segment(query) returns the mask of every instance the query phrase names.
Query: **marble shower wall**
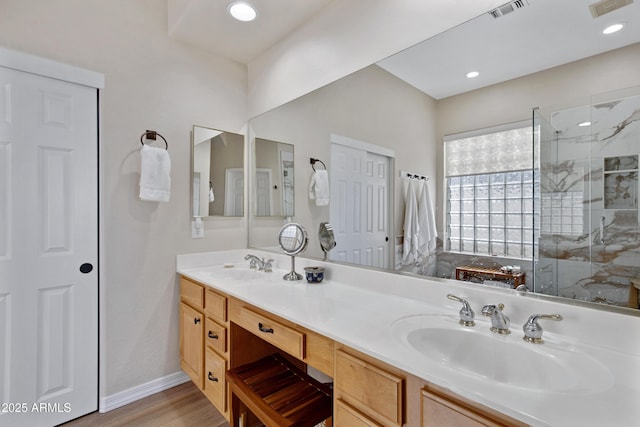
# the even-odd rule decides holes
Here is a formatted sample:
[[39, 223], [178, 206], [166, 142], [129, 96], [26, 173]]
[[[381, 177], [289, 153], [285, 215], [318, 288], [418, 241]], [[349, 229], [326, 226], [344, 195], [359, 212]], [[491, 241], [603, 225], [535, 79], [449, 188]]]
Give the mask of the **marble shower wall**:
[[[540, 225], [539, 260], [536, 265], [536, 291], [555, 294], [566, 297], [617, 305], [626, 306], [630, 279], [640, 277], [640, 237], [638, 199], [638, 160], [640, 153], [640, 96], [638, 95], [552, 113], [551, 125], [556, 131], [556, 139], [541, 142], [540, 155]], [[590, 125], [578, 126], [589, 121]]]

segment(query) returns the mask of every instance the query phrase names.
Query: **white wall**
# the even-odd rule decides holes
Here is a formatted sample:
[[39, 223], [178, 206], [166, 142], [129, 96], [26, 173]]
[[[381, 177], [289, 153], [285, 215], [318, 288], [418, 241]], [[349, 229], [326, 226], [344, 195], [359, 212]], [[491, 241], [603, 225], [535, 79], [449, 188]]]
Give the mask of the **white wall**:
[[[0, 43], [4, 46], [100, 72], [106, 75], [106, 87], [101, 93], [101, 217], [102, 227], [101, 250], [101, 396], [108, 396], [179, 370], [178, 339], [178, 289], [175, 272], [175, 254], [246, 247], [245, 219], [208, 220], [205, 240], [190, 239], [190, 189], [189, 185], [190, 131], [193, 123], [236, 132], [243, 128], [247, 114], [246, 67], [218, 58], [168, 39], [166, 0], [3, 0], [0, 4]], [[168, 139], [172, 164], [172, 193], [170, 203], [141, 202], [137, 196], [139, 175], [139, 136], [147, 129], [156, 130]]]
[[249, 63], [249, 114], [253, 117], [317, 89], [437, 34], [473, 18], [507, 2], [505, 0], [342, 0], [329, 3], [320, 13], [302, 27], [290, 34], [272, 48]]
[[[329, 221], [329, 207], [317, 207], [308, 199], [308, 188], [312, 170], [309, 157], [322, 159], [331, 174], [330, 153], [330, 137], [332, 133], [392, 149], [396, 151], [395, 170], [403, 169], [435, 177], [437, 160], [433, 154], [436, 150], [435, 100], [395, 77], [379, 67], [373, 65], [255, 118], [251, 120], [250, 135], [294, 144], [295, 168], [295, 220], [307, 228], [310, 239], [307, 255], [318, 256], [322, 254], [317, 239], [317, 230], [321, 221]], [[251, 247], [277, 247], [277, 232], [283, 223], [281, 219], [253, 218], [250, 229]], [[401, 180], [396, 177], [394, 212], [395, 220], [390, 237], [402, 233], [403, 209], [401, 190]]]

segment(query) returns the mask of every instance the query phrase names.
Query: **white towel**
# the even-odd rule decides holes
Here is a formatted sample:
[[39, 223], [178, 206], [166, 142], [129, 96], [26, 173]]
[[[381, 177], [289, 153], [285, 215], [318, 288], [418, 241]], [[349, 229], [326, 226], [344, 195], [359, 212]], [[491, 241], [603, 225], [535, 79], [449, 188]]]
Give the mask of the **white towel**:
[[209, 201], [210, 203], [215, 201], [215, 197], [212, 184], [210, 184], [209, 191]]
[[139, 196], [141, 200], [148, 201], [157, 201], [168, 202], [170, 197], [170, 192], [171, 180], [170, 176], [171, 162], [167, 149], [143, 145], [140, 151], [141, 159], [140, 192]]
[[403, 252], [403, 264], [413, 264], [416, 260], [418, 255], [417, 251], [418, 245], [418, 218], [416, 194], [412, 180], [408, 180], [405, 195], [405, 206], [404, 229]]
[[436, 243], [437, 233], [434, 208], [432, 204], [427, 182], [421, 180], [422, 191], [419, 191], [417, 206], [418, 216], [418, 246], [417, 244], [418, 257], [422, 258], [430, 255], [436, 250]]
[[313, 173], [311, 179], [309, 189], [309, 196], [310, 200], [315, 200], [316, 206], [325, 206], [329, 204], [330, 197], [329, 186], [329, 178], [327, 170], [318, 170]]

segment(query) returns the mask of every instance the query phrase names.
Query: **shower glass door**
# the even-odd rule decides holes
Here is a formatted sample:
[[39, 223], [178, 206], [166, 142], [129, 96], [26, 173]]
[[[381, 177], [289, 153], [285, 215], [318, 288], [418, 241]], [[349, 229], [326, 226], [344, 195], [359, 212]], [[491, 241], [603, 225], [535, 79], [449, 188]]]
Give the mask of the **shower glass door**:
[[613, 305], [626, 306], [630, 280], [640, 276], [640, 236], [638, 208], [638, 159], [640, 152], [640, 87], [590, 97], [572, 105], [533, 111], [536, 180], [535, 207], [538, 221], [534, 265], [534, 291], [543, 293]]

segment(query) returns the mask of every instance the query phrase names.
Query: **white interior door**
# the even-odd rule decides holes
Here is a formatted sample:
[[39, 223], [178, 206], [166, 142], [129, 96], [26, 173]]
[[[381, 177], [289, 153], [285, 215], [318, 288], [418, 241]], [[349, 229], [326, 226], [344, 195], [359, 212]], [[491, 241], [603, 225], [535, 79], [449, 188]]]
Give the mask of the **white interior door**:
[[272, 183], [272, 169], [257, 168], [256, 173], [256, 216], [272, 216], [273, 212], [272, 208], [273, 206]]
[[330, 186], [331, 190], [330, 209], [330, 222], [333, 227], [337, 245], [330, 253], [330, 259], [357, 264], [385, 268], [390, 267], [389, 216], [389, 175], [390, 161], [389, 157], [364, 150], [339, 144], [332, 144], [331, 155]]
[[96, 410], [98, 387], [98, 263], [97, 228], [97, 89], [0, 67], [0, 403], [9, 405], [0, 412], [0, 426], [52, 426]]
[[225, 185], [224, 208], [224, 216], [243, 216], [244, 196], [244, 170], [241, 168], [229, 168], [225, 170]]

